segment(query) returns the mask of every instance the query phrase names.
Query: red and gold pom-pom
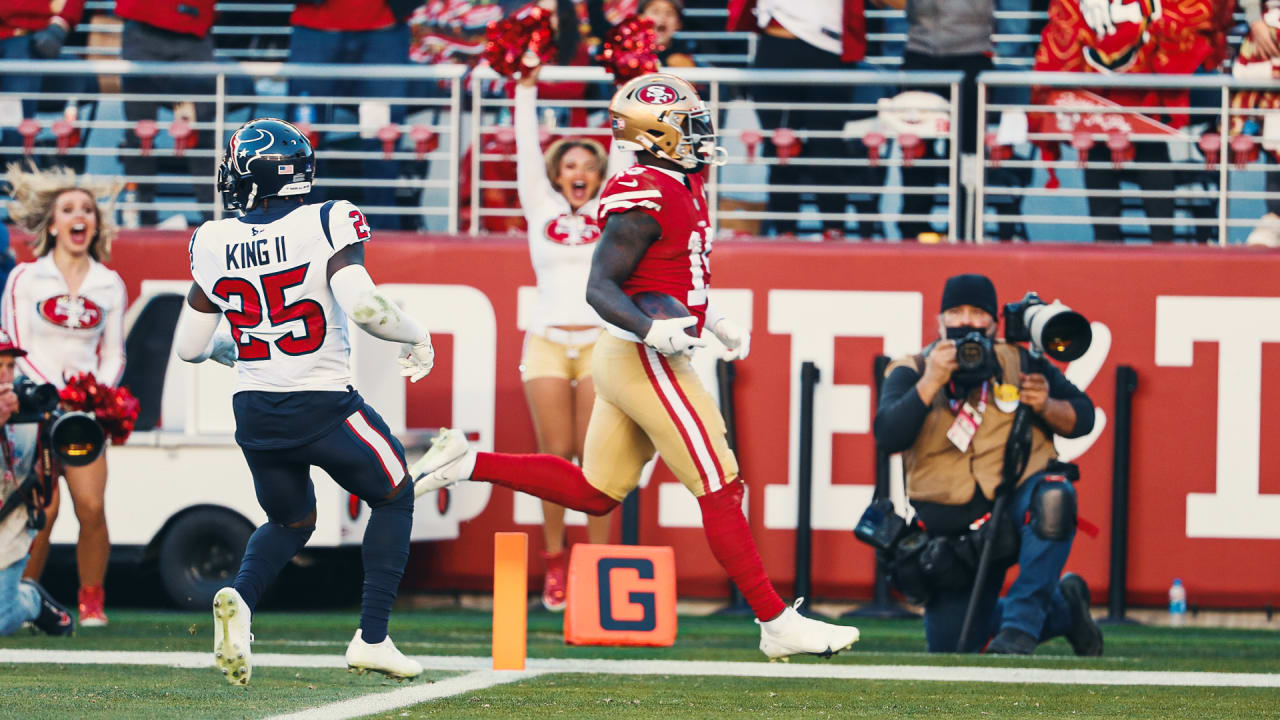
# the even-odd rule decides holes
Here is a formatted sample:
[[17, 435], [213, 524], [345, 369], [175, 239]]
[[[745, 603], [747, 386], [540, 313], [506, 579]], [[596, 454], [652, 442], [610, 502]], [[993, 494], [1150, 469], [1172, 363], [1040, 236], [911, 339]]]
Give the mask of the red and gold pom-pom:
[[68, 378], [59, 395], [64, 407], [69, 410], [91, 413], [115, 445], [123, 444], [133, 431], [140, 408], [139, 402], [126, 387], [115, 388], [98, 383], [92, 373], [81, 373]]
[[489, 24], [486, 31], [486, 43], [482, 56], [496, 72], [505, 77], [512, 78], [525, 70], [534, 68], [554, 60], [556, 51], [551, 23], [552, 12], [543, 8], [534, 6], [514, 15], [506, 17]]
[[599, 58], [601, 63], [614, 77], [618, 85], [640, 76], [659, 71], [659, 65], [656, 53], [656, 35], [651, 18], [633, 15], [614, 27], [603, 42]]

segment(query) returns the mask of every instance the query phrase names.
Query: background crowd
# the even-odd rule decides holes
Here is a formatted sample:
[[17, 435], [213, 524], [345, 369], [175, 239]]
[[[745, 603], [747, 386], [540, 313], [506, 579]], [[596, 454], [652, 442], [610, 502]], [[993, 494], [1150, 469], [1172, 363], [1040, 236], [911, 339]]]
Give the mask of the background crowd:
[[[590, 66], [611, 26], [637, 12], [652, 18], [663, 67], [707, 66], [789, 70], [962, 71], [958, 120], [960, 168], [954, 201], [958, 228], [972, 212], [977, 144], [977, 75], [984, 70], [1056, 70], [1085, 73], [1270, 73], [1280, 11], [1265, 0], [969, 0], [815, 0], [802, 4], [780, 0], [539, 0], [554, 16], [556, 64]], [[946, 132], [907, 132], [892, 125], [911, 111], [888, 112], [876, 102], [928, 87], [886, 82], [841, 86], [817, 83], [721, 83], [722, 98], [751, 100], [753, 110], [729, 109], [717, 117], [737, 163], [721, 174], [721, 229], [750, 235], [864, 239], [932, 240], [961, 234], [946, 223], [951, 183]], [[0, 0], [0, 57], [7, 59], [118, 57], [140, 61], [273, 61], [294, 64], [478, 64], [488, 24], [529, 4], [523, 0], [315, 0], [222, 10], [211, 0], [67, 0], [55, 14], [48, 0]], [[1195, 110], [1218, 108], [1219, 93], [1099, 91], [1088, 102], [1162, 108], [1137, 122], [1130, 136], [1087, 142], [1027, 142], [1027, 126], [990, 112], [985, 153], [1008, 155], [1008, 162], [985, 170], [990, 238], [1039, 240], [1086, 239], [1090, 236], [1042, 236], [1011, 216], [1042, 211], [1037, 198], [999, 188], [1086, 188], [1094, 240], [1216, 240], [1217, 187], [1216, 146], [1199, 140], [1222, 131], [1215, 116]], [[219, 146], [208, 130], [215, 106], [182, 98], [213, 93], [212, 80], [188, 76], [48, 76], [4, 72], [0, 92], [84, 93], [79, 101], [0, 98], [1, 155], [22, 157], [21, 119], [45, 117], [37, 145], [118, 146], [118, 159], [94, 158], [87, 170], [127, 175], [126, 200], [140, 202], [140, 212], [121, 216], [123, 226], [194, 222], [209, 216], [214, 197], [209, 152]], [[228, 113], [262, 114], [271, 107], [309, 129], [327, 169], [323, 192], [362, 203], [375, 229], [433, 229], [422, 213], [424, 178], [443, 176], [438, 159], [383, 157], [379, 128], [439, 120], [439, 109], [391, 102], [397, 98], [446, 98], [449, 90], [438, 82], [400, 78], [294, 78], [285, 83], [228, 76]], [[471, 147], [458, 163], [459, 230], [524, 231], [524, 221], [515, 188], [515, 150], [509, 108], [497, 104], [481, 138], [480, 177], [472, 178]], [[542, 82], [538, 96], [546, 104], [544, 144], [581, 130], [605, 140], [604, 114], [573, 103], [606, 98], [607, 85]], [[1259, 171], [1280, 124], [1244, 115], [1225, 133], [1233, 164]], [[124, 91], [122, 129], [85, 128], [68, 140], [47, 119], [104, 119], [107, 105], [91, 93]], [[1027, 88], [1001, 88], [988, 102], [1053, 104], [1062, 98]], [[1240, 93], [1235, 102], [1240, 107], [1271, 107], [1272, 93]], [[85, 155], [35, 155], [40, 163], [61, 162], [85, 171]], [[1077, 160], [1083, 165], [1046, 173], [1028, 161]], [[513, 82], [483, 86], [495, 100], [512, 97]], [[1278, 198], [1243, 209], [1246, 218], [1280, 207]], [[474, 182], [482, 182], [480, 218], [470, 218]], [[186, 156], [150, 151], [152, 144], [186, 148]], [[190, 200], [177, 212], [156, 211], [171, 199]], [[1274, 236], [1280, 215], [1267, 214], [1261, 227]], [[405, 133], [390, 140], [403, 151], [417, 143]], [[284, 95], [316, 101], [275, 104], [265, 99]], [[1280, 179], [1267, 172], [1266, 187], [1280, 189]]]

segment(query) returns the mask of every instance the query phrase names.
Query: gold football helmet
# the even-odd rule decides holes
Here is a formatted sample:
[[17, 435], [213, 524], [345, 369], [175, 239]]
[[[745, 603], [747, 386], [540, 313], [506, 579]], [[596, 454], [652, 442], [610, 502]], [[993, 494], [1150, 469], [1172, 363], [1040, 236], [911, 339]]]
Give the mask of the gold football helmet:
[[675, 162], [687, 170], [695, 170], [705, 164], [724, 165], [727, 159], [727, 151], [715, 144], [716, 136], [711, 123], [711, 114], [690, 83], [672, 74], [654, 73], [638, 77], [624, 84], [615, 94], [609, 107], [615, 141], [624, 149], [648, 152], [657, 157]]

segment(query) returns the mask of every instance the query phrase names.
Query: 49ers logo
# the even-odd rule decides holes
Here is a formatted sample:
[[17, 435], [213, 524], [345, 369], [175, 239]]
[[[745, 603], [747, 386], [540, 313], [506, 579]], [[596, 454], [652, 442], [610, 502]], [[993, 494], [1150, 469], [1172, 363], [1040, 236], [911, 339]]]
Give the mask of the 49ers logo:
[[61, 295], [48, 298], [38, 303], [37, 309], [40, 315], [52, 324], [71, 329], [95, 329], [103, 320], [103, 310], [87, 297], [73, 297], [69, 295]]
[[679, 96], [677, 92], [669, 86], [664, 84], [654, 84], [643, 87], [639, 90], [636, 97], [643, 103], [653, 105], [667, 105], [675, 102]]
[[601, 232], [595, 220], [581, 215], [563, 215], [549, 220], [544, 229], [544, 235], [551, 241], [558, 244], [571, 246], [592, 244], [599, 240]]

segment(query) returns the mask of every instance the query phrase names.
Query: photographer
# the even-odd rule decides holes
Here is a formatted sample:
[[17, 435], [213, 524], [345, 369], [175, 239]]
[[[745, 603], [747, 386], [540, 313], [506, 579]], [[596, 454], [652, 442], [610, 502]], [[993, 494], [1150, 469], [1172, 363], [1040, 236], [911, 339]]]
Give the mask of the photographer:
[[70, 635], [74, 629], [74, 623], [67, 609], [59, 604], [35, 581], [21, 577], [29, 556], [28, 552], [37, 529], [31, 527], [29, 509], [30, 498], [18, 490], [33, 470], [37, 425], [27, 424], [15, 427], [8, 422], [19, 409], [19, 401], [13, 389], [16, 358], [27, 355], [25, 351], [15, 345], [8, 334], [0, 329], [0, 455], [4, 475], [0, 475], [0, 510], [9, 510], [0, 520], [0, 636], [12, 635], [24, 622], [31, 622], [40, 630], [51, 635]]
[[[879, 449], [903, 455], [908, 497], [924, 530], [913, 556], [904, 559], [903, 544], [887, 558], [894, 581], [909, 575], [921, 581], [909, 595], [924, 603], [927, 646], [930, 652], [973, 652], [1031, 654], [1038, 643], [1065, 634], [1077, 655], [1101, 655], [1103, 636], [1089, 614], [1088, 586], [1076, 574], [1059, 578], [1070, 552], [1076, 524], [1076, 497], [1070, 479], [1076, 468], [1057, 461], [1052, 436], [1079, 437], [1093, 429], [1093, 402], [1045, 359], [1013, 344], [995, 340], [997, 296], [992, 282], [983, 275], [967, 274], [948, 278], [943, 292], [938, 339], [918, 355], [896, 359], [888, 368], [873, 429]], [[1020, 401], [1032, 412], [1029, 459], [1000, 516], [985, 524], [995, 503], [1013, 420]], [[967, 648], [958, 647], [982, 546], [993, 538], [992, 570], [986, 580]], [[1019, 575], [1004, 599], [998, 598], [1008, 566], [1019, 564]], [[958, 364], [957, 340], [962, 346], [965, 371]], [[907, 572], [908, 559], [924, 572]]]

